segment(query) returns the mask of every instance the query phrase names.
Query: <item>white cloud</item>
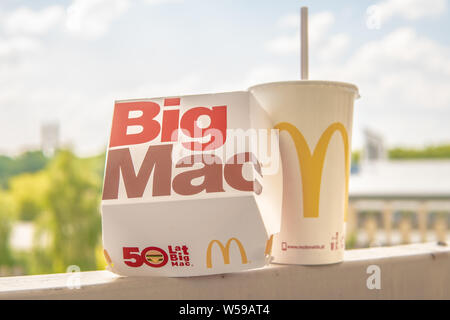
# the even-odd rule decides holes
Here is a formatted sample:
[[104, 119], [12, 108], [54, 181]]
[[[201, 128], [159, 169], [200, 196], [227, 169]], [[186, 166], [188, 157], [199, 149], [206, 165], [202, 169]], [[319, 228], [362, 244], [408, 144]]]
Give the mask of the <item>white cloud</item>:
[[428, 38], [419, 36], [412, 28], [399, 28], [388, 34], [380, 40], [371, 41], [361, 46], [345, 63], [337, 64], [330, 61], [321, 65], [317, 70], [318, 76], [327, 79], [334, 79], [338, 74], [340, 80], [354, 82], [360, 86], [364, 96], [364, 90], [369, 95], [365, 100], [374, 102], [380, 108], [393, 105], [397, 108], [445, 108], [450, 106], [450, 54], [450, 48], [442, 45]]
[[341, 57], [345, 53], [349, 46], [351, 40], [349, 35], [344, 33], [339, 33], [329, 37], [320, 50], [317, 50], [318, 57], [322, 60], [329, 61], [334, 61]]
[[[300, 49], [300, 37], [299, 28], [300, 24], [299, 15], [291, 14], [281, 18], [278, 23], [282, 27], [294, 29], [292, 33], [287, 35], [282, 35], [274, 39], [267, 43], [267, 49], [271, 52], [278, 54], [298, 54]], [[334, 15], [330, 12], [320, 12], [322, 13], [313, 14], [309, 19], [309, 24], [308, 29], [309, 35], [309, 45], [312, 50], [318, 46], [322, 42], [328, 31], [335, 21]]]
[[51, 28], [58, 24], [64, 18], [64, 11], [63, 7], [55, 5], [56, 6], [50, 6], [38, 11], [34, 11], [27, 7], [20, 7], [9, 13], [4, 16], [3, 19], [4, 31], [8, 34], [15, 35], [19, 34], [38, 35], [46, 33]]
[[403, 71], [411, 71], [419, 73], [424, 77], [433, 76], [433, 79], [446, 79], [450, 81], [450, 48], [442, 45], [428, 38], [420, 36], [411, 28], [398, 28], [381, 39], [369, 42], [361, 46], [348, 60], [343, 71], [343, 75], [355, 77], [362, 79], [370, 79], [388, 74], [395, 74], [397, 75]]
[[[450, 110], [450, 47], [438, 43], [426, 37], [418, 35], [413, 28], [398, 28], [380, 39], [368, 42], [356, 49], [354, 53], [341, 63], [336, 63], [331, 60], [322, 60], [311, 75], [315, 79], [335, 80], [355, 83], [359, 88], [362, 97], [356, 104], [357, 119], [360, 125], [374, 127], [384, 134], [389, 145], [408, 143], [414, 145], [433, 142], [438, 143], [450, 139], [450, 127], [441, 122], [449, 117]], [[358, 125], [354, 131], [361, 129]]]
[[157, 5], [171, 3], [181, 3], [185, 1], [183, 0], [144, 0], [145, 3], [152, 5]]
[[67, 9], [67, 14], [66, 27], [71, 33], [93, 38], [100, 36], [106, 33], [111, 23], [126, 11], [130, 4], [130, 0], [73, 0], [72, 4]]
[[0, 39], [0, 63], [4, 73], [6, 64], [19, 61], [23, 58], [28, 56], [32, 53], [35, 53], [43, 48], [40, 37], [49, 32], [52, 28], [59, 27], [64, 18], [65, 13], [63, 7], [55, 5], [44, 8], [40, 10], [33, 10], [27, 7], [23, 6], [10, 11], [1, 12], [0, 23], [0, 29], [3, 39]]
[[[351, 41], [350, 35], [344, 33], [328, 34], [334, 21], [333, 15], [325, 12], [317, 14], [310, 19], [310, 31], [317, 30], [310, 39], [313, 44], [310, 49], [317, 59], [318, 65], [311, 66], [310, 75], [312, 79], [322, 79], [346, 81], [355, 83], [360, 87], [365, 101], [370, 101], [371, 105], [380, 108], [388, 107], [422, 109], [442, 109], [450, 107], [450, 51], [450, 47], [442, 45], [426, 37], [419, 36], [413, 28], [399, 28], [387, 34], [383, 38], [367, 42], [356, 49], [352, 55], [342, 61]], [[269, 43], [268, 51], [284, 54], [299, 54], [299, 35], [290, 36], [282, 36]], [[282, 17], [279, 24], [286, 27], [299, 27], [295, 22], [294, 15]], [[406, 15], [417, 18], [418, 14], [413, 14], [423, 3], [419, 1], [410, 2], [415, 7]], [[430, 9], [428, 14], [439, 11]], [[395, 4], [397, 0], [388, 0], [390, 1]], [[281, 79], [284, 75], [277, 74]], [[277, 68], [272, 66], [272, 70]]]
[[279, 81], [286, 80], [285, 75], [285, 71], [281, 68], [277, 66], [271, 65], [264, 65], [266, 66], [261, 66], [253, 69], [248, 73], [244, 80], [243, 87], [241, 90], [250, 86], [260, 83]]
[[[8, 108], [0, 120], [3, 134], [0, 138], [0, 147], [13, 150], [22, 145], [31, 143], [39, 145], [39, 122], [56, 119], [60, 122], [63, 142], [72, 139], [80, 152], [96, 152], [105, 145], [109, 129], [113, 100], [121, 99], [230, 90], [242, 90], [257, 83], [298, 78], [298, 67], [293, 65], [299, 59], [284, 59], [281, 65], [268, 61], [260, 67], [252, 68], [256, 60], [248, 60], [239, 72], [231, 71], [220, 77], [199, 66], [192, 75], [192, 67], [180, 68], [175, 77], [159, 77], [169, 72], [164, 72], [165, 61], [154, 63], [150, 69], [137, 66], [143, 57], [136, 55], [140, 60], [134, 64], [128, 57], [122, 69], [108, 68], [110, 63], [101, 59], [101, 55], [92, 55], [92, 46], [88, 43], [76, 43], [89, 59], [75, 59], [77, 53], [65, 48], [63, 41], [72, 41], [71, 37], [40, 38], [45, 32], [32, 33], [33, 28], [11, 28], [8, 34], [0, 35], [0, 61], [8, 62], [0, 65], [0, 86], [5, 89], [0, 91], [0, 111]], [[389, 133], [387, 143], [432, 140], [436, 138], [450, 138], [450, 126], [441, 123], [450, 117], [450, 72], [450, 48], [418, 34], [414, 29], [401, 28], [366, 43], [347, 52], [351, 41], [350, 34], [339, 33], [333, 30], [335, 17], [328, 11], [310, 17], [310, 45], [312, 61], [310, 75], [312, 79], [338, 80], [355, 83], [360, 89], [362, 97], [356, 104], [355, 124], [365, 122], [384, 133]], [[67, 15], [69, 25], [73, 23], [71, 32], [77, 35], [99, 36], [107, 32], [111, 24], [123, 14], [131, 1], [73, 0], [71, 7], [75, 11]], [[269, 50], [282, 54], [299, 54], [298, 15], [291, 15], [279, 20], [280, 32], [286, 34], [274, 40]], [[39, 50], [44, 44], [49, 46], [48, 53], [25, 56]], [[47, 29], [64, 27], [64, 19]], [[13, 58], [22, 56], [26, 57], [18, 63], [9, 63]], [[112, 80], [118, 74], [125, 75], [125, 80]], [[23, 125], [17, 126], [17, 118], [24, 119]], [[4, 13], [0, 22], [2, 26], [8, 13]], [[424, 114], [430, 115], [428, 119], [422, 119]], [[44, 10], [32, 11], [41, 14]]]
[[330, 12], [323, 12], [312, 15], [311, 18], [310, 16], [308, 29], [309, 35], [309, 40], [312, 46], [321, 41], [326, 35], [330, 28], [334, 24], [335, 20], [334, 15]]
[[374, 15], [378, 18], [380, 23], [383, 23], [394, 17], [401, 17], [408, 20], [414, 20], [426, 17], [433, 17], [444, 13], [447, 7], [447, 0], [384, 0], [372, 6]]
[[[360, 137], [358, 132], [366, 125], [379, 129], [386, 137], [388, 144], [407, 143], [420, 144], [434, 142], [438, 143], [450, 138], [450, 127], [438, 123], [450, 115], [450, 47], [418, 34], [413, 28], [398, 28], [373, 41], [369, 41], [354, 49], [351, 55], [347, 53], [351, 39], [349, 34], [341, 33], [333, 34], [330, 30], [334, 19], [323, 19], [321, 31], [314, 36], [317, 40], [310, 50], [315, 59], [310, 67], [310, 79], [343, 81], [354, 83], [359, 87], [362, 98], [357, 101], [355, 130], [357, 141]], [[281, 54], [299, 54], [299, 33], [292, 35], [284, 35], [269, 43], [268, 50]], [[273, 66], [266, 72], [269, 74], [276, 70], [276, 74], [268, 80], [288, 79], [291, 74], [287, 68], [282, 69]], [[298, 28], [298, 24], [292, 16], [281, 19], [279, 25], [288, 28]], [[262, 77], [254, 77], [259, 81], [264, 82], [264, 67], [261, 72], [251, 72]], [[408, 17], [413, 18], [421, 16], [414, 13], [417, 7], [409, 13], [401, 13]], [[422, 12], [422, 16], [430, 15], [438, 10]]]
[[184, 95], [193, 94], [198, 94], [202, 87], [205, 88], [202, 84], [204, 84], [203, 80], [199, 74], [191, 73], [168, 82], [160, 82], [156, 80], [148, 81], [130, 90], [119, 92], [121, 93], [116, 93], [115, 99], [120, 100], [120, 99], [145, 98], [159, 96]]
[[299, 51], [299, 40], [300, 42], [299, 34], [295, 34], [293, 35], [286, 35], [280, 36], [270, 41], [267, 45], [267, 49], [271, 52], [278, 54], [297, 54]]
[[282, 17], [278, 20], [278, 25], [283, 28], [293, 28], [297, 30], [299, 29], [300, 25], [300, 13], [296, 14], [289, 14]]
[[21, 55], [26, 53], [35, 52], [41, 48], [39, 42], [34, 39], [28, 37], [22, 36], [17, 36], [12, 38], [0, 39], [0, 63], [5, 59], [9, 60], [10, 59], [14, 59]]

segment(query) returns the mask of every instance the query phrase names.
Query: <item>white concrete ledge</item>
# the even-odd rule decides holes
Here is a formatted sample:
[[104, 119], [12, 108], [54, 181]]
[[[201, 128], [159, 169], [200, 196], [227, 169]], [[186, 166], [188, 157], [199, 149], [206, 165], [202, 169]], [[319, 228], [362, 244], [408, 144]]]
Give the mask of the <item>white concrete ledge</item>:
[[[186, 278], [151, 278], [119, 277], [107, 271], [79, 272], [81, 289], [69, 289], [67, 285], [76, 274], [57, 274], [0, 278], [0, 299], [450, 299], [450, 246], [438, 246], [435, 242], [392, 247], [351, 250], [346, 252], [344, 263], [322, 266], [303, 266], [271, 265], [263, 269], [231, 274]], [[381, 270], [381, 289], [368, 289], [366, 283], [369, 276], [366, 269], [370, 265], [378, 265]]]

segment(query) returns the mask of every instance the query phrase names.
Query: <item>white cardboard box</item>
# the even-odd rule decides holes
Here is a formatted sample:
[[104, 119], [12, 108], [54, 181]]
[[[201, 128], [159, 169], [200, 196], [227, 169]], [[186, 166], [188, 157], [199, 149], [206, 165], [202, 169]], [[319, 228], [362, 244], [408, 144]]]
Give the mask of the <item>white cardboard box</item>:
[[137, 100], [116, 101], [106, 164], [102, 206], [103, 243], [110, 270], [122, 275], [192, 276], [232, 272], [262, 267], [266, 264], [268, 243], [272, 235], [280, 230], [282, 190], [282, 176], [277, 135], [267, 138], [273, 125], [264, 111], [251, 101], [252, 97], [247, 91]]

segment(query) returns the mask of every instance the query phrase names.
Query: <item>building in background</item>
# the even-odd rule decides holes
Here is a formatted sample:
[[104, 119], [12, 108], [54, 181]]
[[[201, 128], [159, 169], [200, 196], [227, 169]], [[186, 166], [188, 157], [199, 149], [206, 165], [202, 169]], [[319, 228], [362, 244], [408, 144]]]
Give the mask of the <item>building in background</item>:
[[416, 242], [436, 241], [445, 242], [449, 239], [448, 227], [450, 223], [450, 160], [433, 159], [409, 160], [389, 160], [384, 145], [382, 136], [372, 131], [365, 130], [365, 145], [358, 170], [351, 175], [349, 189], [349, 216], [347, 234], [349, 240], [353, 236], [353, 245], [357, 247], [388, 245]]
[[42, 124], [41, 129], [41, 149], [46, 157], [51, 157], [59, 146], [59, 124], [56, 122], [51, 122]]
[[364, 137], [365, 141], [362, 160], [365, 162], [370, 162], [383, 160], [387, 160], [387, 149], [386, 151], [384, 140], [382, 136], [374, 131], [366, 128], [364, 131]]

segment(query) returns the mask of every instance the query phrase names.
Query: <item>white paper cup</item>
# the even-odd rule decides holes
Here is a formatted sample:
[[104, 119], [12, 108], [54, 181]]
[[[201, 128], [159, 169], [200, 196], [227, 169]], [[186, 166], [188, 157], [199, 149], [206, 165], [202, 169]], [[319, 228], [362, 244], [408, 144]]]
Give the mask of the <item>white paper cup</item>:
[[340, 82], [320, 81], [291, 81], [262, 84], [249, 88], [254, 103], [258, 104], [267, 111], [274, 124], [280, 131], [280, 148], [283, 166], [283, 208], [280, 233], [274, 236], [272, 254], [274, 263], [299, 264], [311, 265], [336, 263], [342, 261], [345, 247], [345, 224], [348, 201], [348, 185], [350, 168], [353, 103], [358, 96], [358, 88], [354, 85]]

